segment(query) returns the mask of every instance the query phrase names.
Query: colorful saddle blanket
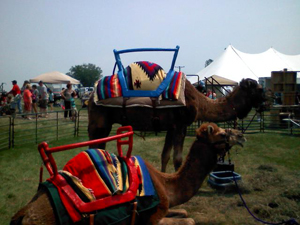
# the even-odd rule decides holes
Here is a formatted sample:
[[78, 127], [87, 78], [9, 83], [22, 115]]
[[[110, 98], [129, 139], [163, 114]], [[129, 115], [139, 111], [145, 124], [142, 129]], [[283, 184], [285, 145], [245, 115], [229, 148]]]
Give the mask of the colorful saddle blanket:
[[[125, 162], [114, 154], [100, 149], [90, 149], [80, 153], [67, 162], [62, 171], [64, 173], [70, 174], [75, 177], [79, 178], [83, 186], [89, 190], [94, 195], [95, 199], [103, 198], [104, 197], [122, 193], [126, 192], [128, 188], [128, 181], [127, 170]], [[138, 196], [145, 196], [154, 195], [154, 189], [151, 178], [142, 158], [138, 156], [133, 156], [132, 158], [134, 161], [136, 166], [140, 173], [143, 182], [141, 184]]]
[[[67, 162], [60, 174], [84, 202], [89, 202], [109, 196], [116, 195], [126, 192], [129, 187], [128, 174], [126, 163], [114, 154], [111, 154], [104, 150], [98, 149], [90, 149], [80, 153]], [[145, 164], [141, 157], [137, 156], [133, 156], [132, 158], [139, 173], [141, 178], [141, 182], [137, 193], [138, 203], [143, 201], [146, 196], [147, 204], [140, 204], [142, 205], [137, 207], [142, 211], [146, 208], [153, 209], [159, 202], [158, 198], [149, 173]], [[68, 204], [65, 204], [63, 197], [58, 201], [59, 209], [63, 206], [66, 212], [70, 212], [73, 210], [68, 210]], [[50, 185], [52, 191], [51, 195], [56, 196], [60, 194], [55, 188]], [[124, 204], [124, 209], [127, 213], [128, 204]], [[76, 218], [72, 218], [72, 214], [68, 215], [74, 222]], [[98, 219], [103, 221], [99, 215], [98, 214]], [[149, 198], [154, 200], [149, 202]], [[46, 184], [47, 188], [50, 184]], [[116, 208], [120, 208], [117, 205]], [[101, 211], [103, 215], [103, 210], [101, 210]], [[114, 221], [116, 220], [112, 219], [110, 220]]]
[[[145, 61], [137, 62], [131, 64], [124, 70], [124, 74], [126, 82], [127, 88], [130, 90], [156, 90], [161, 83], [165, 78], [166, 74], [162, 68], [157, 64]], [[101, 100], [109, 98], [122, 97], [122, 88], [119, 81], [117, 73], [111, 76], [107, 76], [101, 79], [95, 83], [95, 88], [97, 95], [97, 99]], [[174, 72], [173, 78], [170, 83], [166, 89], [162, 94], [163, 99], [176, 100], [179, 98], [180, 93], [184, 74], [180, 72]]]

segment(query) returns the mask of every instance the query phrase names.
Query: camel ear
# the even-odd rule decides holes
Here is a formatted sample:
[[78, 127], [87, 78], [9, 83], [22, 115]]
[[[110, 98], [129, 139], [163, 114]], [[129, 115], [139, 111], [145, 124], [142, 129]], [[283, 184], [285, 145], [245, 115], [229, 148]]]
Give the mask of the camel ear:
[[208, 135], [212, 134], [214, 130], [214, 127], [210, 125], [209, 125], [205, 127], [201, 127], [197, 129], [196, 130], [196, 135], [198, 139], [200, 138], [204, 138], [208, 137]]
[[209, 125], [208, 127], [207, 125], [207, 134], [212, 134], [214, 130], [213, 126]]

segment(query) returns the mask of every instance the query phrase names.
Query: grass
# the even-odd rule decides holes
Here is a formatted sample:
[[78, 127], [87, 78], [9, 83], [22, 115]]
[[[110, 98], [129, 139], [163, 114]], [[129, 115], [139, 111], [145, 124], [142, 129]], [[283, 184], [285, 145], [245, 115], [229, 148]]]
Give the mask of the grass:
[[[242, 176], [242, 181], [239, 185], [244, 198], [249, 208], [257, 217], [270, 222], [280, 222], [294, 217], [299, 223], [300, 217], [300, 185], [299, 181], [300, 175], [300, 151], [299, 147], [300, 141], [299, 137], [276, 134], [266, 134], [260, 133], [245, 135], [248, 141], [243, 149], [237, 147], [231, 150], [231, 159], [235, 165], [235, 171]], [[24, 146], [0, 151], [0, 224], [8, 224], [12, 215], [32, 198], [37, 189], [39, 180], [39, 171], [41, 164], [41, 160], [37, 150], [37, 145], [31, 144]], [[247, 224], [251, 225], [258, 224], [248, 213], [234, 188], [228, 188], [224, 190], [214, 190], [205, 181], [198, 192], [189, 202], [176, 207], [186, 209], [197, 224]], [[140, 155], [152, 163], [155, 167], [160, 168], [160, 155], [164, 140], [164, 135], [146, 137], [146, 141], [134, 135], [134, 142], [133, 155]], [[54, 156], [60, 169], [71, 157], [86, 148], [56, 153]], [[86, 140], [86, 136], [81, 138], [70, 138], [49, 143], [50, 147]], [[184, 156], [187, 154], [189, 147], [193, 141], [194, 137], [187, 137], [184, 146]], [[116, 143], [112, 142], [107, 145], [107, 150], [116, 153]], [[170, 162], [168, 166], [168, 172], [173, 172], [173, 167]], [[48, 173], [44, 168], [44, 179], [48, 178]]]

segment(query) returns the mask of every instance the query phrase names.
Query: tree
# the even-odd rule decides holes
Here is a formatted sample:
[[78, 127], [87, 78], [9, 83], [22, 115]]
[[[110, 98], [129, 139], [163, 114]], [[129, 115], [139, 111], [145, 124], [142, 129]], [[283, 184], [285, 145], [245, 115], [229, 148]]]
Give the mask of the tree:
[[205, 67], [206, 67], [212, 63], [214, 61], [211, 59], [209, 59], [205, 61]]
[[102, 69], [93, 64], [89, 63], [90, 64], [87, 64], [72, 66], [67, 74], [68, 75], [80, 81], [81, 83], [84, 87], [89, 87], [94, 86], [95, 81], [96, 81], [102, 77]]

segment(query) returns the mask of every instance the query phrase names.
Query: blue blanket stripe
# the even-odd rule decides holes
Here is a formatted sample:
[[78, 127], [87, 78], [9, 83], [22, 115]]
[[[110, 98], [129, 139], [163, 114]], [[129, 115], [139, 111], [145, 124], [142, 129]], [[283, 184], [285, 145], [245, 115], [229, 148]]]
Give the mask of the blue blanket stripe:
[[140, 156], [136, 156], [134, 157], [138, 160], [140, 168], [141, 168], [143, 179], [143, 186], [145, 194], [145, 196], [153, 196], [155, 194], [155, 190], [149, 173], [147, 168], [143, 160]]
[[108, 82], [106, 83], [108, 86], [107, 90], [108, 88], [108, 94], [109, 96], [107, 97], [111, 98], [112, 97], [111, 92], [111, 87], [110, 86], [111, 80], [113, 76], [109, 76], [108, 78]]
[[109, 173], [106, 166], [105, 165], [106, 160], [104, 156], [98, 151], [94, 149], [90, 149], [86, 151], [89, 155], [93, 162], [100, 176], [104, 181], [111, 192], [113, 194], [117, 191], [113, 184], [108, 175]]

